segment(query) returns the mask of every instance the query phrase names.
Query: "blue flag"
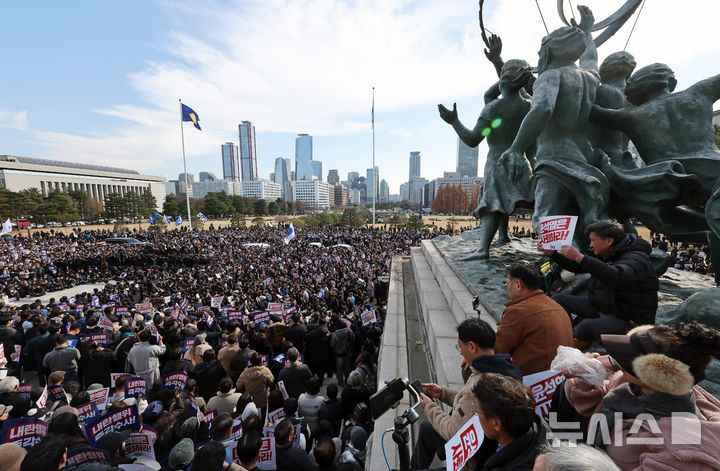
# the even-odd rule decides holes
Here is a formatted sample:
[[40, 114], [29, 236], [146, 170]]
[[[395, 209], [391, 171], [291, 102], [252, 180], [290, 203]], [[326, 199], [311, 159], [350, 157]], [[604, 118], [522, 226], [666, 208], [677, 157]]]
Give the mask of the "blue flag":
[[195, 111], [191, 108], [182, 103], [182, 121], [188, 121], [192, 122], [197, 129], [201, 130], [199, 123], [199, 117]]
[[148, 219], [148, 221], [150, 224], [154, 224], [155, 222], [155, 221], [152, 215], [150, 215]]
[[180, 226], [182, 223], [182, 217], [183, 216], [179, 215], [176, 220], [175, 223], [176, 226]]
[[154, 211], [154, 216], [155, 218], [162, 219], [163, 216], [156, 211]]

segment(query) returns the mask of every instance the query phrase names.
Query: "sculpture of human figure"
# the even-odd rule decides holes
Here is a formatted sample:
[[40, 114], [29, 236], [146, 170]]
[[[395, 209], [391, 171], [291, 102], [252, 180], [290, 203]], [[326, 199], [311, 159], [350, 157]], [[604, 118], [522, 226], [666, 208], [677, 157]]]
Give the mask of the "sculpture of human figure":
[[519, 93], [532, 77], [531, 65], [522, 60], [509, 60], [504, 64], [500, 73], [500, 86], [502, 97], [492, 101], [484, 107], [474, 128], [470, 130], [459, 121], [456, 103], [450, 111], [440, 103], [438, 107], [441, 118], [452, 126], [461, 140], [470, 147], [476, 147], [487, 136], [489, 150], [485, 166], [482, 196], [474, 213], [481, 221], [480, 229], [481, 233], [478, 249], [462, 260], [484, 259], [489, 258], [489, 248], [494, 236], [499, 231], [498, 245], [509, 242], [507, 231], [508, 219], [519, 202], [532, 202], [530, 187], [529, 176], [511, 184], [505, 169], [497, 165], [497, 160], [513, 141], [520, 125], [531, 106], [531, 101]]
[[680, 92], [673, 93], [676, 83], [673, 71], [665, 64], [656, 63], [645, 67], [634, 73], [627, 83], [626, 90], [628, 101], [634, 105], [617, 110], [612, 110], [594, 106], [590, 118], [593, 123], [624, 132], [633, 142], [646, 166], [642, 168], [626, 170], [610, 167], [605, 170], [615, 190], [625, 194], [625, 208], [629, 215], [637, 217], [653, 230], [681, 238], [697, 238], [698, 233], [711, 229], [709, 236], [714, 266], [720, 265], [720, 177], [720, 152], [715, 143], [712, 123], [713, 105], [720, 97], [720, 74], [703, 80]]
[[[533, 88], [532, 106], [525, 118], [512, 145], [500, 158], [498, 164], [506, 168], [512, 182], [534, 173], [536, 187], [533, 223], [535, 230], [539, 233], [539, 219], [544, 216], [563, 215], [578, 215], [574, 243], [582, 249], [587, 245], [584, 234], [585, 227], [602, 216], [609, 197], [609, 184], [604, 174], [589, 163], [593, 149], [587, 138], [587, 122], [600, 80], [597, 64], [597, 52], [590, 32], [595, 21], [589, 8], [580, 6], [580, 26], [559, 28], [543, 38], [539, 54], [538, 75]], [[536, 144], [534, 169], [523, 153]], [[580, 67], [575, 63], [580, 59]]]

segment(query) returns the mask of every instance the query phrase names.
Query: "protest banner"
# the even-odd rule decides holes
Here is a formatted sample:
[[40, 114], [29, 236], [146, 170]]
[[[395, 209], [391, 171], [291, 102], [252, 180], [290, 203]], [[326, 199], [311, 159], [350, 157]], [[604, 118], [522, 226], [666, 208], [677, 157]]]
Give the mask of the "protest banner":
[[142, 433], [131, 433], [128, 439], [124, 442], [125, 450], [125, 455], [129, 457], [138, 457], [143, 456], [155, 460], [155, 456], [153, 443], [149, 435]]
[[539, 218], [540, 227], [539, 240], [543, 248], [547, 250], [559, 250], [562, 246], [571, 245], [573, 239], [578, 216], [548, 216]]
[[77, 348], [77, 345], [79, 341], [79, 339], [75, 338], [71, 338], [73, 339], [68, 339], [68, 344], [73, 348]]
[[31, 399], [32, 388], [32, 384], [30, 383], [20, 383], [19, 385], [18, 394], [23, 397], [29, 400]]
[[125, 392], [124, 394], [125, 398], [130, 398], [145, 397], [146, 393], [146, 380], [142, 378], [138, 377], [133, 377], [127, 379], [125, 383]]
[[376, 314], [374, 310], [366, 310], [368, 311], [364, 311], [361, 315], [362, 323], [365, 327], [371, 323], [376, 323], [377, 321]]
[[84, 427], [89, 444], [94, 446], [98, 439], [110, 433], [128, 429], [136, 431], [140, 429], [140, 425], [137, 403], [114, 411], [89, 423]]
[[151, 315], [153, 311], [152, 305], [148, 302], [144, 303], [138, 304], [135, 304], [135, 308], [136, 312], [141, 314], [144, 315], [149, 314]]
[[234, 309], [232, 306], [222, 306], [219, 311], [219, 315], [218, 315], [220, 318], [227, 319], [228, 315], [229, 312]]
[[122, 376], [130, 376], [130, 374], [126, 373], [110, 373], [111, 379], [111, 387], [115, 388], [117, 378], [121, 377]]
[[268, 325], [270, 322], [269, 312], [260, 310], [255, 310], [253, 313], [253, 321], [256, 326], [259, 325]]
[[221, 305], [224, 298], [224, 296], [213, 296], [211, 302], [211, 308], [219, 308]]
[[107, 401], [109, 396], [109, 388], [99, 388], [101, 389], [89, 390], [88, 392], [90, 396], [90, 400], [96, 404], [98, 410], [105, 410]]
[[188, 374], [184, 372], [174, 372], [166, 375], [162, 377], [162, 387], [165, 389], [176, 389], [181, 391], [183, 390], [188, 379]]
[[129, 308], [127, 307], [117, 306], [115, 309], [115, 314], [119, 316], [126, 316], [128, 313], [129, 312]]
[[2, 433], [2, 443], [14, 443], [29, 451], [32, 447], [43, 439], [47, 433], [48, 425], [44, 422], [38, 419], [32, 418], [21, 418], [17, 419], [10, 419], [3, 422]]
[[215, 419], [218, 414], [218, 410], [213, 410], [204, 414], [204, 419], [207, 423], [209, 427]]
[[107, 451], [101, 449], [91, 448], [81, 448], [79, 449], [75, 449], [68, 451], [66, 457], [68, 466], [80, 467], [86, 464], [93, 463], [99, 463], [108, 466], [112, 466], [109, 454]]
[[97, 418], [98, 414], [98, 409], [96, 403], [92, 401], [76, 407], [79, 413], [78, 418], [78, 423], [86, 424], [92, 421]]
[[242, 322], [242, 318], [245, 317], [243, 311], [228, 311], [227, 316], [228, 322], [232, 322], [235, 321]]
[[479, 449], [484, 439], [484, 433], [477, 414], [474, 414], [445, 445], [446, 463], [446, 471], [457, 471], [461, 469]]
[[239, 440], [242, 436], [243, 434], [242, 425], [242, 421], [241, 417], [238, 417], [233, 420], [232, 432], [231, 438], [235, 441]]
[[271, 314], [282, 314], [283, 312], [283, 307], [282, 303], [268, 303], [268, 312]]
[[558, 385], [565, 379], [564, 375], [559, 371], [547, 370], [546, 371], [532, 374], [523, 377], [523, 382], [531, 391], [533, 395], [536, 413], [547, 421], [549, 418], [549, 411], [553, 394]]
[[98, 321], [97, 325], [102, 328], [106, 330], [114, 330], [114, 327], [112, 322], [110, 319], [103, 315], [101, 315], [98, 320]]
[[89, 338], [97, 343], [99, 346], [106, 347], [108, 343], [108, 338], [107, 334], [90, 334]]
[[281, 380], [277, 382], [278, 386], [278, 387], [282, 394], [284, 400], [287, 400], [289, 397], [289, 395], [284, 384], [284, 382], [285, 381]]
[[70, 403], [70, 398], [66, 393], [63, 386], [60, 384], [58, 385], [51, 385], [46, 388], [48, 399], [55, 402], [64, 402], [68, 404]]
[[283, 419], [286, 415], [284, 410], [283, 408], [279, 408], [275, 410], [268, 413], [267, 422], [273, 426], [278, 422]]
[[150, 425], [143, 424], [140, 429], [139, 433], [142, 433], [148, 435], [153, 443], [157, 440], [158, 434], [158, 433], [154, 428], [149, 426]]
[[186, 352], [191, 349], [194, 343], [194, 337], [186, 337], [188, 338], [185, 338], [183, 349], [185, 353]]

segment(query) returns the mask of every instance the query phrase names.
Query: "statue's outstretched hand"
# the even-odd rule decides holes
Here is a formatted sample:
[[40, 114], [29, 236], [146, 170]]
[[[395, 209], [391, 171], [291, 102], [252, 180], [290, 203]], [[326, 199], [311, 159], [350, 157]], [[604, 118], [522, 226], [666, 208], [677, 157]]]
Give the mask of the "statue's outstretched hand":
[[594, 16], [592, 12], [589, 7], [580, 5], [582, 6], [578, 6], [578, 10], [580, 14], [580, 24], [576, 23], [575, 18], [571, 19], [571, 24], [575, 27], [587, 33], [591, 32], [594, 25]]
[[453, 124], [458, 118], [456, 102], [455, 104], [454, 102], [452, 110], [448, 110], [444, 105], [440, 104], [438, 106], [439, 113], [442, 119], [449, 124]]
[[523, 154], [512, 150], [508, 150], [502, 154], [497, 163], [505, 168], [511, 183], [517, 183], [520, 179], [523, 173], [527, 171], [531, 176], [532, 170], [529, 161], [525, 158]]
[[488, 40], [488, 49], [484, 49], [484, 52], [489, 61], [494, 63], [495, 61], [499, 59], [502, 51], [502, 43], [501, 39], [498, 35], [492, 34]]

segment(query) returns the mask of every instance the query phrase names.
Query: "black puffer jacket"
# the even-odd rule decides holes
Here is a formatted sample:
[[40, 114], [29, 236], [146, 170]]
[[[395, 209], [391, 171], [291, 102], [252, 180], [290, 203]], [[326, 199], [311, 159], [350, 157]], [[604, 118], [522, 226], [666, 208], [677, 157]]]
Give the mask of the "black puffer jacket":
[[648, 242], [633, 234], [627, 234], [620, 242], [614, 245], [605, 260], [586, 255], [579, 264], [555, 252], [551, 258], [564, 268], [575, 273], [590, 273], [591, 278], [588, 284], [588, 300], [600, 311], [631, 320], [637, 324], [654, 324], [658, 303], [659, 281], [649, 257], [652, 247]]

